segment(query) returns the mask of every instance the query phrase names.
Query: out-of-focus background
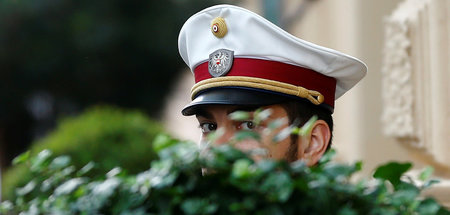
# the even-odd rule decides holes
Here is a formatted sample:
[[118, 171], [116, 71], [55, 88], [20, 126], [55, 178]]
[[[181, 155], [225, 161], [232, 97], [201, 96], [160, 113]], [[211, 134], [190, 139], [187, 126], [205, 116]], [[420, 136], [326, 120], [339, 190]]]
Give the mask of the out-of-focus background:
[[[195, 117], [181, 117], [180, 110], [189, 100], [189, 92], [193, 82], [192, 76], [178, 55], [177, 46], [178, 31], [189, 16], [206, 7], [221, 2], [194, 0], [143, 1], [106, 0], [92, 1], [49, 0], [20, 1], [9, 0], [0, 2], [0, 161], [1, 173], [6, 174], [13, 158], [23, 151], [51, 146], [57, 151], [67, 153], [83, 149], [96, 157], [111, 154], [116, 157], [106, 159], [105, 168], [113, 167], [116, 160], [134, 167], [143, 160], [130, 161], [136, 154], [144, 152], [145, 140], [132, 138], [144, 133], [150, 137], [155, 133], [165, 130], [179, 138], [197, 141], [200, 135]], [[363, 174], [369, 175], [374, 167], [389, 160], [414, 162], [416, 171], [430, 164], [442, 182], [429, 192], [445, 204], [450, 205], [450, 155], [450, 102], [449, 98], [450, 2], [437, 0], [379, 0], [375, 1], [345, 0], [249, 0], [227, 2], [245, 7], [263, 16], [299, 38], [349, 54], [363, 60], [369, 67], [368, 75], [354, 88], [336, 102], [335, 116], [334, 146], [338, 152], [337, 160], [343, 162], [364, 161]], [[128, 146], [112, 150], [118, 142], [133, 142]], [[68, 116], [82, 116], [76, 119], [57, 121]], [[79, 160], [90, 160], [81, 154]], [[68, 142], [60, 147], [56, 142]], [[97, 121], [107, 121], [100, 125]]]
[[[9, 171], [12, 159], [29, 148], [34, 154], [43, 148], [50, 148], [56, 154], [71, 154], [80, 164], [94, 158], [108, 169], [118, 165], [142, 170], [149, 167], [148, 160], [152, 157], [149, 143], [161, 129], [161, 122], [165, 101], [171, 99], [167, 95], [180, 75], [185, 71], [185, 66], [178, 53], [177, 39], [180, 28], [187, 18], [202, 9], [218, 3], [219, 1], [185, 0], [170, 0], [166, 1], [146, 0], [129, 1], [123, 0], [74, 1], [70, 0], [8, 0], [0, 2], [0, 164], [3, 193], [11, 193], [11, 186], [24, 181], [25, 169]], [[59, 120], [77, 116], [77, 119]], [[147, 161], [142, 159], [149, 152]]]

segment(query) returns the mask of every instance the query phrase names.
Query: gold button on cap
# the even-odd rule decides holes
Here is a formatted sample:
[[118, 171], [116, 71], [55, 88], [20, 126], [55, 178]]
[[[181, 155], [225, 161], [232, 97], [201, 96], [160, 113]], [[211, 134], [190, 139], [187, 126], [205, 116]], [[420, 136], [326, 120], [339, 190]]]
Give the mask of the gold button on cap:
[[211, 25], [211, 31], [215, 36], [219, 38], [223, 38], [227, 33], [227, 26], [225, 20], [221, 17], [216, 17], [216, 18], [212, 20]]

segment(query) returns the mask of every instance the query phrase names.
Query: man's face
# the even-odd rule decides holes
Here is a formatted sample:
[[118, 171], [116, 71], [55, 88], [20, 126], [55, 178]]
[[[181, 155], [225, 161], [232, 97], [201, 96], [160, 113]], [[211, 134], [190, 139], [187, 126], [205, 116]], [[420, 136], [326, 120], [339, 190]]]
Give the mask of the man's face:
[[[253, 120], [254, 109], [243, 108], [239, 106], [225, 105], [210, 105], [204, 107], [196, 114], [202, 134], [202, 141], [207, 141], [207, 135], [216, 131], [222, 134], [212, 143], [217, 145], [221, 144], [228, 143], [237, 132], [248, 130], [253, 131], [259, 134], [262, 140], [249, 139], [237, 142], [235, 146], [241, 150], [246, 151], [263, 148], [267, 152], [264, 157], [276, 159], [284, 159], [292, 161], [302, 157], [302, 154], [297, 152], [304, 150], [299, 150], [301, 140], [294, 138], [295, 140], [289, 135], [285, 138], [277, 142], [273, 142], [273, 138], [284, 129], [289, 126], [287, 113], [281, 105], [274, 105], [262, 107], [263, 110], [270, 109], [271, 115], [256, 126]], [[230, 119], [230, 114], [236, 111], [245, 111], [249, 113], [250, 117], [248, 120], [240, 121]], [[273, 130], [268, 129], [269, 124], [278, 119], [282, 119], [283, 122], [281, 126]], [[261, 156], [255, 156], [256, 160]]]

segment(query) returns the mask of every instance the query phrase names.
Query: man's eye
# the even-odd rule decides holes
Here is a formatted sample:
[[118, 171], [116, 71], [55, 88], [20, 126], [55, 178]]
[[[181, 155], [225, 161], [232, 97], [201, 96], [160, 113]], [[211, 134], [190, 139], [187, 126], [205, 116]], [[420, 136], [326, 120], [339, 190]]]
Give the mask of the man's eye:
[[217, 125], [213, 123], [201, 123], [200, 126], [202, 132], [204, 133], [208, 133], [216, 130], [217, 129]]
[[255, 125], [253, 121], [245, 121], [241, 123], [238, 127], [238, 129], [247, 130], [251, 130], [255, 128]]

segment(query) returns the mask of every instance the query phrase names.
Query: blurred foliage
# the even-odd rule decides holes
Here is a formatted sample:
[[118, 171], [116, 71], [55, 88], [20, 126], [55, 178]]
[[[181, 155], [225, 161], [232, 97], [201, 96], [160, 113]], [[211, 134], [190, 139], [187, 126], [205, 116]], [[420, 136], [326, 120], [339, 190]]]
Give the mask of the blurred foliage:
[[[6, 156], [24, 149], [28, 143], [41, 133], [51, 128], [58, 116], [76, 113], [94, 104], [103, 103], [125, 107], [140, 108], [155, 118], [159, 115], [166, 93], [184, 66], [177, 49], [177, 37], [182, 25], [188, 17], [198, 11], [220, 1], [186, 0], [137, 0], [133, 1], [123, 0], [1, 0], [0, 8], [0, 130], [5, 136], [0, 136], [0, 143], [7, 152]], [[44, 95], [49, 98], [51, 114], [45, 123], [31, 114], [29, 103], [37, 95]]]
[[159, 107], [162, 100], [161, 93], [166, 91], [176, 73], [184, 67], [177, 49], [177, 38], [181, 26], [188, 17], [199, 10], [215, 3], [215, 1], [175, 0], [162, 1], [150, 0], [135, 1], [117, 0], [78, 1], [68, 0], [4, 0], [0, 5], [0, 67], [1, 74], [0, 90], [2, 101], [11, 101], [8, 106], [2, 102], [2, 110], [8, 107], [8, 111], [0, 111], [3, 115], [13, 110], [27, 94], [35, 90], [43, 90], [48, 91], [57, 98], [72, 99], [81, 104], [87, 104], [100, 101], [131, 106], [140, 106], [153, 111]]
[[[315, 166], [309, 167], [300, 161], [289, 164], [284, 161], [264, 160], [255, 163], [248, 155], [227, 144], [209, 148], [201, 152], [194, 143], [176, 141], [166, 136], [162, 136], [154, 143], [160, 158], [152, 162], [150, 169], [135, 175], [127, 174], [116, 168], [107, 173], [104, 179], [94, 180], [86, 175], [85, 171], [72, 168], [69, 157], [64, 156], [51, 159], [48, 151], [43, 151], [35, 157], [22, 156], [18, 161], [29, 165], [34, 177], [27, 185], [16, 190], [18, 197], [11, 201], [6, 201], [0, 204], [0, 211], [4, 214], [62, 214], [260, 214], [334, 214], [344, 215], [365, 214], [450, 214], [450, 212], [430, 198], [423, 198], [418, 195], [422, 189], [411, 182], [402, 181], [392, 190], [391, 177], [402, 175], [404, 171], [397, 168], [390, 168], [401, 164], [393, 163], [387, 164], [370, 185], [363, 181], [356, 183], [350, 183], [350, 177], [361, 168], [361, 163], [350, 165], [335, 164], [329, 161], [331, 152]], [[206, 168], [215, 171], [202, 176], [200, 168]], [[384, 179], [382, 175], [389, 175]]]
[[[19, 163], [23, 160], [30, 156], [34, 156], [44, 149], [51, 149], [53, 156], [67, 155], [71, 157], [71, 164], [76, 168], [80, 168], [91, 161], [98, 162], [89, 174], [93, 179], [104, 174], [114, 167], [119, 166], [125, 169], [130, 173], [136, 173], [148, 169], [150, 163], [156, 156], [153, 150], [152, 142], [156, 135], [162, 131], [162, 126], [151, 120], [141, 112], [135, 111], [126, 111], [116, 108], [105, 106], [98, 106], [89, 109], [82, 114], [76, 117], [65, 118], [59, 123], [56, 129], [47, 136], [32, 144], [30, 152], [24, 154], [15, 159], [15, 163]], [[3, 189], [6, 198], [13, 198], [14, 187], [21, 186], [27, 183], [32, 177], [29, 167], [25, 164], [15, 166], [7, 171], [4, 176]], [[32, 165], [31, 171], [36, 171]]]

